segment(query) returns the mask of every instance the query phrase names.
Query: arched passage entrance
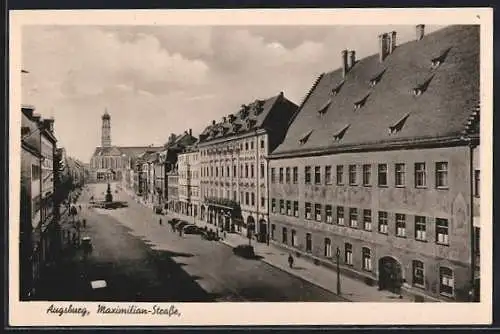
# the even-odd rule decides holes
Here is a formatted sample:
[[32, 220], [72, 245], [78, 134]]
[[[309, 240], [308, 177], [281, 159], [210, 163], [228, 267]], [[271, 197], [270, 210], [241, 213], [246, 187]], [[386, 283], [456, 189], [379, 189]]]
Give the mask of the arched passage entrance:
[[387, 257], [382, 257], [379, 261], [379, 290], [388, 290], [395, 293], [399, 293], [403, 281], [401, 265], [397, 260], [389, 256], [385, 256]]
[[267, 242], [267, 235], [268, 233], [267, 228], [267, 224], [266, 220], [262, 219], [259, 222], [258, 241], [261, 242]]

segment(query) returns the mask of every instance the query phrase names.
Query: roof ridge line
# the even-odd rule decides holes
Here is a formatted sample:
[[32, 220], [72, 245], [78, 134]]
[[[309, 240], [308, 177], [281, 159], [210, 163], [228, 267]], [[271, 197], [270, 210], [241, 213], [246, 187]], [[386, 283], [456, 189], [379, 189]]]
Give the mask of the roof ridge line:
[[291, 117], [289, 122], [288, 123], [288, 128], [291, 126], [295, 119], [302, 109], [305, 103], [309, 98], [313, 91], [314, 91], [321, 80], [325, 75], [325, 73], [323, 72], [316, 78], [308, 92], [303, 99], [301, 103], [297, 109], [294, 115]]

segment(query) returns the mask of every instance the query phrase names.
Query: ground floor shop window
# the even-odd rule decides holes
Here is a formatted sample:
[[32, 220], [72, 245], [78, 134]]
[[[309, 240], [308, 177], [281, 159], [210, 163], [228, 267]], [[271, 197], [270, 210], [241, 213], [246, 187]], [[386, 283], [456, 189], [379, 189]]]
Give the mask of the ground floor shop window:
[[297, 245], [297, 235], [295, 230], [292, 230], [291, 233], [291, 245], [294, 247], [298, 246]]
[[351, 265], [353, 264], [352, 259], [352, 246], [350, 243], [346, 243], [345, 246], [345, 256], [344, 261], [346, 265]]
[[363, 270], [368, 271], [372, 271], [371, 252], [369, 248], [363, 247], [362, 252], [363, 266]]
[[452, 296], [454, 292], [454, 282], [453, 271], [449, 268], [445, 267], [441, 267], [440, 270], [440, 293], [445, 295]]
[[332, 257], [332, 249], [331, 240], [329, 238], [325, 238], [324, 245], [324, 256], [328, 258]]
[[287, 238], [287, 228], [283, 227], [282, 230], [282, 242], [283, 244], [287, 244], [288, 243]]

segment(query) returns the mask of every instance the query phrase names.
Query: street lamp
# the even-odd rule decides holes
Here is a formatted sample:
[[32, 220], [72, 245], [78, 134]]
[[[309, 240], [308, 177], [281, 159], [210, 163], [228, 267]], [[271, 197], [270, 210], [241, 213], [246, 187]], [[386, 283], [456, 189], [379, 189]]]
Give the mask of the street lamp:
[[341, 294], [341, 290], [340, 273], [339, 265], [340, 261], [340, 251], [339, 247], [337, 247], [336, 252], [336, 258], [337, 276], [337, 295], [339, 295]]

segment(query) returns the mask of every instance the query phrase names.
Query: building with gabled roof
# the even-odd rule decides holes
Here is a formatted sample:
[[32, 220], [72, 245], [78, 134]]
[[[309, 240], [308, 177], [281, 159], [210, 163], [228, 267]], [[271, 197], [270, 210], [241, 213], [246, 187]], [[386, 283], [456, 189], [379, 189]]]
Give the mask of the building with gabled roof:
[[250, 103], [244, 104], [233, 114], [223, 117], [220, 122], [213, 121], [200, 135], [198, 144], [199, 156], [198, 167], [200, 171], [200, 218], [228, 231], [237, 231], [245, 235], [257, 235], [258, 240], [265, 242], [268, 234], [267, 177], [267, 165], [266, 156], [280, 144], [285, 134], [290, 120], [297, 110], [297, 105], [286, 98], [282, 92], [277, 95], [266, 99], [257, 99]]
[[124, 182], [127, 188], [132, 188], [132, 183], [131, 170], [133, 167], [132, 160], [145, 152], [158, 151], [162, 147], [146, 146], [129, 147], [113, 146], [111, 140], [111, 117], [106, 109], [102, 117], [101, 142], [101, 146], [96, 147], [90, 161], [89, 181], [94, 182], [120, 181]]
[[480, 103], [479, 76], [480, 26], [450, 26], [425, 36], [424, 25], [417, 25], [415, 40], [397, 46], [395, 31], [378, 36], [378, 53], [359, 60], [355, 56], [355, 51], [345, 50], [340, 54], [342, 67], [319, 76], [299, 107], [281, 144], [269, 155], [271, 224], [270, 235], [272, 242], [322, 263], [329, 264], [340, 259], [342, 273], [362, 279], [369, 284], [400, 293], [410, 293], [421, 299], [452, 300], [470, 300], [477, 289], [474, 267], [478, 260], [474, 251], [478, 243], [479, 191], [479, 125]]

